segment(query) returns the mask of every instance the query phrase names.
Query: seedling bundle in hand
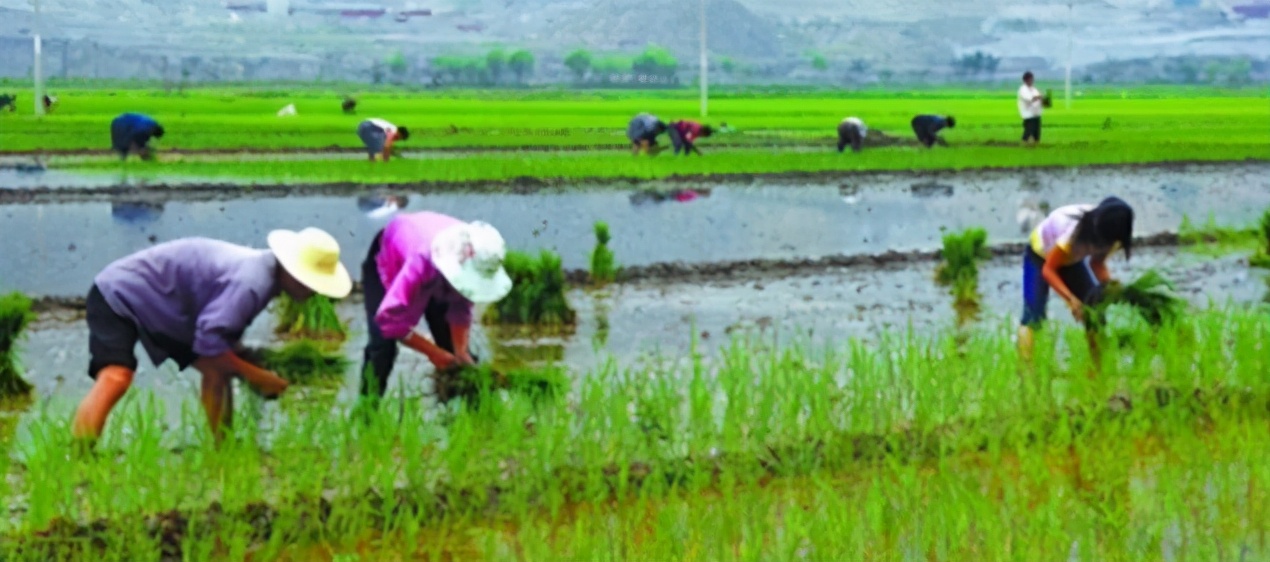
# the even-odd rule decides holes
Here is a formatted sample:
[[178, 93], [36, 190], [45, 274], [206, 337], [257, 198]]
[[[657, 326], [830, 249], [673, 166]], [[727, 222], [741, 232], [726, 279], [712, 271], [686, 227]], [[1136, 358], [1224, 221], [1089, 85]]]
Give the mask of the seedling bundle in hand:
[[266, 349], [259, 352], [259, 359], [263, 367], [275, 372], [292, 383], [303, 384], [322, 380], [339, 379], [344, 375], [350, 362], [343, 353], [336, 351], [329, 351], [317, 342], [306, 340], [297, 340], [286, 344], [279, 349]]
[[1113, 281], [1105, 285], [1099, 303], [1087, 309], [1087, 323], [1090, 328], [1096, 330], [1106, 328], [1108, 308], [1118, 305], [1130, 307], [1143, 319], [1154, 327], [1177, 319], [1184, 313], [1187, 305], [1185, 300], [1175, 294], [1173, 284], [1156, 270], [1150, 269], [1128, 285]]
[[443, 403], [460, 397], [464, 399], [465, 403], [478, 404], [483, 396], [501, 390], [522, 394], [535, 398], [551, 398], [563, 394], [568, 386], [568, 380], [563, 370], [554, 367], [542, 368], [524, 368], [501, 371], [487, 365], [456, 366], [436, 373], [434, 380], [436, 398]]

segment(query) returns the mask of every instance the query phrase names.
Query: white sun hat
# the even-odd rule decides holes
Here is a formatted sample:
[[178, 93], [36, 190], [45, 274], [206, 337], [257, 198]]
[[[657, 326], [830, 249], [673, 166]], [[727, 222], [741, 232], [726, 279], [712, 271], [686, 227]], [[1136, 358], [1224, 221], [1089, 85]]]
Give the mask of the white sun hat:
[[474, 303], [483, 304], [498, 301], [507, 295], [512, 287], [512, 281], [503, 267], [506, 249], [504, 239], [492, 225], [478, 221], [448, 227], [435, 236], [431, 247], [433, 263], [451, 285], [463, 296]]
[[268, 245], [281, 265], [298, 281], [319, 294], [334, 298], [344, 298], [351, 292], [352, 280], [347, 270], [340, 261], [340, 249], [337, 241], [328, 233], [320, 229], [311, 227], [297, 232], [286, 230], [275, 230], [269, 233], [267, 239]]

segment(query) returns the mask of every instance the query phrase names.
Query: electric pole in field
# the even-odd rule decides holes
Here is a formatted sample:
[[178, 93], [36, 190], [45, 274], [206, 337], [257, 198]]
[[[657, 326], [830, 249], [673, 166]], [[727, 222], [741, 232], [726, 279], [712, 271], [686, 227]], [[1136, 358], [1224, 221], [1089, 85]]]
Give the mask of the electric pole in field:
[[35, 113], [38, 117], [44, 115], [45, 111], [43, 100], [44, 92], [43, 87], [42, 64], [42, 39], [41, 35], [42, 29], [40, 13], [40, 0], [32, 0], [34, 10], [35, 28], [33, 47], [34, 58], [33, 65], [34, 93], [34, 103]]
[[700, 89], [700, 109], [701, 117], [706, 117], [708, 112], [708, 66], [706, 32], [706, 0], [700, 0], [700, 75], [699, 79]]
[[1069, 11], [1068, 16], [1068, 38], [1065, 85], [1065, 105], [1066, 109], [1070, 109], [1071, 105], [1072, 90], [1071, 85], [1072, 60], [1073, 38], [1073, 8], [1074, 0], [1068, 0]]

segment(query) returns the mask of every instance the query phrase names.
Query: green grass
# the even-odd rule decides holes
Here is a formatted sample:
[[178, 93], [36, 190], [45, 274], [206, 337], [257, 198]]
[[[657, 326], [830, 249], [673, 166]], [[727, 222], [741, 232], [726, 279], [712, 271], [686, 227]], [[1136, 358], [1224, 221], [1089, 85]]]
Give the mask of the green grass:
[[[671, 174], [742, 173], [876, 169], [880, 170], [1108, 164], [1186, 160], [1270, 159], [1270, 110], [1261, 91], [1228, 91], [1174, 89], [1120, 99], [1118, 91], [1091, 92], [1068, 110], [1057, 106], [1046, 113], [1043, 146], [1032, 151], [1016, 147], [1020, 129], [1011, 90], [973, 91], [968, 90], [829, 92], [752, 91], [721, 95], [711, 101], [709, 123], [727, 122], [738, 131], [702, 140], [704, 159], [633, 158], [622, 151], [626, 122], [639, 111], [651, 111], [667, 119], [696, 118], [696, 100], [683, 93], [493, 92], [471, 91], [415, 94], [377, 94], [361, 96], [357, 116], [346, 116], [339, 110], [340, 95], [306, 90], [290, 96], [239, 89], [199, 90], [182, 97], [149, 90], [64, 91], [58, 111], [40, 120], [24, 113], [1, 116], [0, 151], [109, 150], [108, 122], [121, 111], [147, 111], [164, 124], [169, 134], [155, 143], [161, 150], [360, 148], [354, 131], [359, 120], [374, 115], [411, 127], [412, 135], [400, 148], [574, 147], [588, 150], [576, 155], [542, 154], [465, 155], [455, 158], [402, 161], [369, 168], [364, 162], [183, 162], [171, 153], [162, 162], [128, 168], [140, 176], [187, 176], [305, 182], [347, 181], [386, 182], [496, 180], [517, 177], [663, 177]], [[918, 113], [950, 113], [958, 116], [959, 128], [943, 132], [951, 147], [927, 152], [908, 146], [872, 149], [849, 157], [833, 152], [836, 125], [845, 115], [861, 115], [872, 129], [910, 140], [909, 118]], [[119, 164], [107, 158], [93, 162], [53, 160], [53, 165], [117, 171]], [[298, 117], [279, 119], [273, 113], [288, 101], [297, 104]]]
[[131, 392], [108, 426], [97, 456], [69, 456], [68, 417], [56, 412], [33, 415], [22, 443], [6, 443], [6, 456], [21, 452], [0, 489], [0, 507], [22, 507], [0, 523], [0, 555], [6, 560], [150, 560], [165, 552], [183, 559], [340, 559], [698, 559], [703, 560], [810, 559], [1066, 559], [1075, 547], [1081, 560], [1264, 559], [1270, 523], [1270, 464], [1265, 463], [1270, 332], [1264, 310], [1233, 306], [1189, 315], [1167, 330], [1142, 330], [1103, 352], [1100, 376], [1090, 378], [1083, 331], [1076, 327], [1039, 332], [1032, 369], [1017, 357], [1012, 324], [927, 338], [883, 333], [874, 341], [841, 340], [822, 347], [795, 340], [775, 348], [767, 338], [741, 336], [718, 354], [691, 353], [676, 364], [608, 365], [576, 377], [564, 399], [539, 402], [515, 392], [490, 395], [480, 410], [458, 409], [435, 416], [413, 396], [360, 424], [340, 412], [291, 412], [270, 421], [267, 441], [244, 408], [229, 440], [217, 449], [206, 438], [201, 411], [189, 410], [185, 425], [164, 430], [153, 402]]

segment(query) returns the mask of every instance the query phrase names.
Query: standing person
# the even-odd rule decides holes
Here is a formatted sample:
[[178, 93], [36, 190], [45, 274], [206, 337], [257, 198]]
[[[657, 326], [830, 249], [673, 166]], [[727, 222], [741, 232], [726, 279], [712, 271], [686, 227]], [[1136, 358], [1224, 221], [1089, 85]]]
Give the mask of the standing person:
[[[1108, 197], [1096, 206], [1088, 204], [1067, 205], [1054, 210], [1033, 230], [1023, 260], [1023, 292], [1024, 308], [1019, 335], [1019, 345], [1024, 356], [1030, 359], [1033, 342], [1033, 330], [1046, 319], [1049, 292], [1052, 287], [1066, 303], [1077, 321], [1084, 322], [1084, 306], [1096, 303], [1101, 292], [1101, 287], [1112, 279], [1106, 263], [1108, 257], [1117, 250], [1124, 250], [1126, 260], [1130, 257], [1133, 231], [1134, 211], [1127, 203], [1117, 197]], [[1091, 333], [1089, 344], [1096, 358], [1097, 350]]]
[[945, 128], [955, 128], [956, 122], [954, 116], [918, 115], [912, 119], [911, 124], [912, 128], [918, 139], [926, 148], [931, 148], [939, 139], [938, 132]]
[[867, 128], [862, 120], [857, 117], [852, 116], [845, 119], [840, 123], [837, 129], [838, 135], [838, 152], [842, 153], [847, 145], [851, 145], [853, 152], [860, 152], [862, 147], [862, 141], [867, 135]]
[[406, 141], [409, 137], [409, 130], [403, 126], [399, 127], [382, 119], [376, 118], [370, 118], [361, 122], [357, 129], [357, 134], [366, 147], [370, 161], [374, 162], [376, 154], [382, 154], [382, 160], [386, 162], [390, 160], [391, 148], [396, 141]]
[[639, 113], [628, 123], [627, 135], [632, 144], [633, 154], [638, 155], [642, 152], [652, 154], [657, 153], [657, 142], [656, 137], [667, 131], [667, 125], [657, 117], [648, 113]]
[[121, 160], [125, 160], [129, 153], [136, 153], [143, 159], [148, 160], [153, 157], [152, 149], [147, 145], [151, 138], [162, 138], [165, 132], [163, 127], [150, 117], [146, 115], [135, 113], [124, 113], [114, 119], [111, 124], [112, 149], [120, 154]]
[[697, 139], [712, 136], [713, 128], [708, 125], [703, 125], [697, 122], [689, 120], [681, 120], [670, 124], [669, 129], [669, 135], [674, 146], [674, 154], [678, 155], [682, 149], [685, 156], [689, 155], [694, 152], [701, 157], [701, 152], [696, 148], [695, 143]]
[[[360, 395], [374, 399], [383, 397], [397, 356], [399, 343], [422, 354], [439, 370], [475, 362], [469, 351], [469, 337], [474, 305], [499, 301], [511, 290], [512, 282], [502, 265], [505, 254], [505, 242], [494, 226], [478, 221], [468, 223], [447, 215], [427, 211], [397, 214], [376, 236], [362, 265], [362, 275], [369, 339], [364, 351]], [[432, 342], [413, 331], [421, 318], [425, 320], [432, 335]]]
[[1022, 78], [1023, 82], [1018, 91], [1017, 96], [1018, 111], [1023, 121], [1023, 132], [1022, 141], [1025, 146], [1034, 146], [1039, 142], [1041, 133], [1042, 97], [1039, 91], [1034, 85], [1034, 74], [1030, 71], [1026, 71]]
[[114, 261], [97, 275], [88, 294], [86, 319], [89, 330], [90, 365], [87, 373], [95, 380], [93, 388], [80, 404], [73, 423], [74, 437], [94, 441], [101, 433], [111, 410], [131, 385], [138, 362], [133, 350], [139, 340], [156, 366], [172, 358], [182, 370], [192, 365], [202, 376], [201, 401], [216, 440], [222, 440], [222, 428], [232, 420], [232, 378], [239, 376], [268, 398], [285, 391], [288, 381], [243, 359], [240, 340], [245, 330], [276, 296], [283, 292], [300, 303], [316, 293], [339, 299], [349, 295], [352, 281], [341, 262], [338, 243], [327, 233], [313, 227], [297, 232], [277, 230], [268, 234], [268, 250], [259, 250], [207, 238], [186, 238], [160, 244]]

